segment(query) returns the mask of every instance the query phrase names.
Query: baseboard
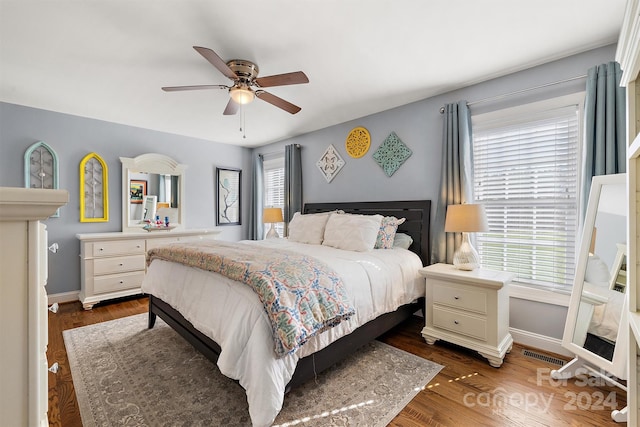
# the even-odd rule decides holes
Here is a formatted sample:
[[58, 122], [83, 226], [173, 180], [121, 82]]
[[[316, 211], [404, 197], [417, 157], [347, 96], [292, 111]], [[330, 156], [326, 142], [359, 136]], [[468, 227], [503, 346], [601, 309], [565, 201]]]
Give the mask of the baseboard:
[[513, 338], [516, 343], [539, 349], [545, 351], [569, 357], [574, 357], [574, 354], [562, 347], [562, 340], [514, 328], [510, 328], [510, 332]]
[[56, 303], [60, 304], [61, 303], [71, 302], [79, 300], [79, 291], [72, 291], [70, 292], [66, 292], [54, 294], [48, 294], [48, 304], [50, 305]]

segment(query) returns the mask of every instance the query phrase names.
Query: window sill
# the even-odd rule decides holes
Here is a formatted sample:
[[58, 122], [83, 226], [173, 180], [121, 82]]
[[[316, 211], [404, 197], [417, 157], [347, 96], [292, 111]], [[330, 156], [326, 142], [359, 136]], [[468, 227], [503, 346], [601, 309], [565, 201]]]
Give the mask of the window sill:
[[509, 287], [509, 296], [512, 298], [516, 298], [566, 307], [569, 307], [570, 295], [570, 290], [553, 290], [540, 288], [513, 283]]

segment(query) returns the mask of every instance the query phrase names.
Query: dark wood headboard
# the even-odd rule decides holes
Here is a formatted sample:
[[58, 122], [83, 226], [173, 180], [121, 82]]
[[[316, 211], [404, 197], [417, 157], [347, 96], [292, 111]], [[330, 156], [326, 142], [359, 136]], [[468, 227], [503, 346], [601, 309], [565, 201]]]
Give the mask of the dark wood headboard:
[[398, 218], [406, 218], [405, 222], [399, 226], [398, 231], [410, 235], [414, 242], [409, 249], [419, 255], [424, 265], [429, 265], [430, 261], [430, 224], [431, 200], [419, 200], [417, 201], [392, 201], [358, 202], [312, 203], [305, 203], [303, 213], [314, 213], [325, 212], [335, 210], [342, 210], [347, 213], [366, 214], [379, 214], [385, 216], [394, 216]]

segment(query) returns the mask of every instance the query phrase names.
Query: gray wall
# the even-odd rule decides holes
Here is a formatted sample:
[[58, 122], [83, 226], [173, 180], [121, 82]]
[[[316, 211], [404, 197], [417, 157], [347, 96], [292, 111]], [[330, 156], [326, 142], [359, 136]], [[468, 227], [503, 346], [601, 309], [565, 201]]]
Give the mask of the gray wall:
[[[442, 117], [439, 111], [444, 104], [467, 100], [469, 103], [584, 75], [591, 66], [614, 60], [616, 45], [610, 45], [441, 95], [287, 140], [254, 149], [254, 153], [268, 153], [280, 150], [287, 144], [297, 143], [302, 145], [304, 202], [397, 200], [430, 199], [434, 201], [432, 215], [434, 215], [440, 179], [442, 146]], [[523, 300], [511, 301], [511, 326], [557, 338], [562, 338], [566, 313], [566, 308]], [[488, 102], [471, 105], [472, 113], [477, 114], [552, 97], [583, 91], [585, 86], [584, 79], [578, 80]], [[412, 155], [392, 177], [387, 177], [372, 157], [373, 152], [393, 130], [412, 151]], [[363, 126], [369, 130], [372, 140], [370, 151], [363, 158], [353, 159], [346, 154], [344, 142], [350, 130], [357, 126]], [[327, 183], [314, 165], [329, 144], [334, 145], [346, 163], [331, 183]]]
[[[62, 209], [60, 218], [47, 220], [51, 241], [60, 242], [61, 252], [51, 256], [49, 293], [79, 290], [79, 247], [75, 233], [117, 231], [121, 226], [120, 156], [133, 157], [146, 152], [156, 152], [168, 155], [187, 165], [187, 222], [189, 229], [214, 226], [214, 166], [243, 168], [243, 227], [224, 227], [222, 237], [225, 241], [245, 238], [250, 174], [250, 150], [211, 142], [7, 104], [0, 104], [0, 186], [23, 186], [23, 155], [28, 146], [39, 140], [45, 141], [57, 152], [60, 159], [60, 185], [70, 191], [71, 202]], [[439, 112], [441, 105], [462, 100], [472, 102], [586, 74], [589, 67], [615, 59], [615, 45], [611, 45], [383, 112], [255, 149], [252, 154], [279, 151], [288, 143], [302, 144], [304, 202], [431, 199], [435, 201], [438, 193], [441, 157], [442, 117]], [[93, 151], [101, 155], [110, 168], [110, 222], [103, 224], [79, 223], [78, 180], [78, 165], [83, 156]], [[556, 338], [562, 338], [566, 308], [528, 301], [511, 299], [511, 326]], [[391, 131], [395, 132], [414, 153], [393, 176], [388, 178], [370, 156]], [[471, 105], [474, 114], [583, 90], [585, 81], [580, 80], [494, 101]], [[366, 126], [372, 137], [372, 149], [362, 159], [352, 159], [345, 152], [344, 141], [350, 130], [357, 126]], [[329, 185], [314, 164], [330, 143], [337, 148], [347, 164]]]
[[[121, 231], [121, 212], [122, 202], [121, 179], [122, 169], [119, 157], [134, 157], [141, 154], [154, 152], [164, 154], [188, 166], [186, 173], [186, 223], [188, 228], [215, 228], [215, 166], [238, 168], [243, 169], [243, 208], [248, 206], [248, 189], [250, 164], [250, 149], [148, 130], [91, 119], [4, 103], [0, 103], [0, 186], [24, 187], [24, 155], [27, 148], [37, 141], [44, 141], [57, 153], [60, 173], [59, 180], [60, 188], [70, 192], [70, 202], [61, 209], [59, 218], [46, 219], [50, 242], [58, 242], [61, 248], [57, 254], [50, 254], [48, 293], [53, 294], [80, 290], [80, 278], [79, 241], [74, 236], [78, 233]], [[79, 164], [83, 157], [90, 152], [97, 152], [108, 165], [109, 221], [104, 223], [79, 223]], [[222, 240], [236, 240], [246, 238], [244, 226], [226, 226], [220, 228]], [[246, 225], [247, 209], [243, 209], [242, 223]]]

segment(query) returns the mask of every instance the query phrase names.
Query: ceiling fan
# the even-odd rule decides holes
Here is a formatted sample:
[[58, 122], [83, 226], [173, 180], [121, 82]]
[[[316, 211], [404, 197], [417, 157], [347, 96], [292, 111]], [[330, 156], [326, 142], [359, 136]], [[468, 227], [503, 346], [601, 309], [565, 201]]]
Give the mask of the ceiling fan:
[[[308, 77], [301, 71], [263, 77], [258, 77], [259, 69], [255, 63], [246, 60], [236, 59], [225, 62], [211, 49], [203, 47], [193, 46], [196, 51], [233, 82], [232, 86], [222, 85], [202, 85], [163, 87], [161, 89], [168, 92], [177, 91], [211, 89], [228, 89], [230, 98], [224, 111], [223, 115], [233, 115], [237, 113], [240, 106], [252, 102], [256, 97], [292, 114], [299, 112], [302, 108], [259, 88], [308, 83]], [[258, 88], [256, 91], [252, 87]]]

